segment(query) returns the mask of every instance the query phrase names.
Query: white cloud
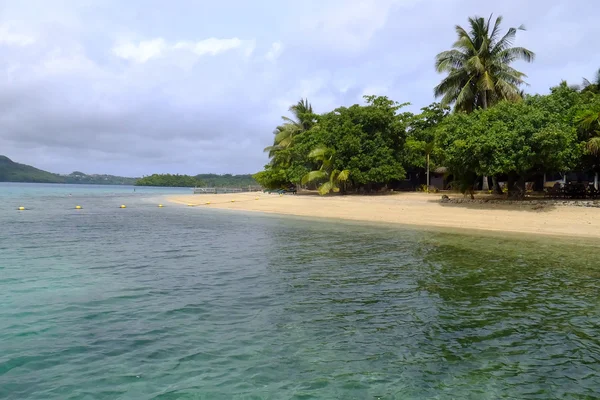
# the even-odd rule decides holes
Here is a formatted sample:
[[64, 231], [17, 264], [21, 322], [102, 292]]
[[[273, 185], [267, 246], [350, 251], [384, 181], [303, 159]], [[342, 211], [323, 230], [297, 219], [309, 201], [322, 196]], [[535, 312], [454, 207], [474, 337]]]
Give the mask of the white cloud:
[[167, 47], [165, 40], [161, 38], [151, 40], [141, 41], [136, 44], [129, 42], [119, 44], [113, 48], [113, 53], [119, 57], [128, 60], [134, 61], [139, 63], [143, 63], [153, 58], [159, 57], [164, 52]]
[[279, 41], [273, 43], [270, 49], [265, 56], [265, 59], [268, 61], [273, 62], [279, 57], [283, 50], [283, 44]]
[[27, 46], [35, 43], [35, 38], [31, 36], [25, 34], [14, 32], [12, 26], [3, 23], [0, 27], [0, 45], [17, 46]]
[[171, 44], [162, 38], [143, 41], [137, 43], [131, 42], [123, 42], [113, 47], [113, 54], [121, 58], [138, 63], [144, 63], [150, 60], [164, 56], [169, 52], [176, 51], [186, 51], [194, 54], [199, 57], [207, 55], [213, 56], [236, 49], [242, 49], [247, 57], [252, 54], [255, 44], [253, 40], [242, 40], [235, 37], [227, 39], [210, 38], [198, 41], [182, 41]]
[[184, 49], [192, 52], [199, 56], [208, 55], [214, 55], [238, 48], [244, 45], [243, 41], [238, 38], [224, 39], [211, 38], [195, 42], [185, 41], [176, 43], [173, 47], [175, 49]]

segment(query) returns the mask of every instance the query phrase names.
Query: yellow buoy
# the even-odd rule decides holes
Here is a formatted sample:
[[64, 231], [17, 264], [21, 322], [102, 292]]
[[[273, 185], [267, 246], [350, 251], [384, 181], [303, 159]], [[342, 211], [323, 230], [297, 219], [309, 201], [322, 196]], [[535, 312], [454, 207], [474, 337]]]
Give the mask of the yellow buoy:
[[126, 208], [126, 205], [121, 205], [120, 208]]
[[283, 193], [280, 193], [280, 197], [283, 196]]
[[231, 200], [232, 203], [236, 201], [235, 200]]
[[161, 208], [164, 206], [161, 204], [159, 204], [158, 207]]
[[74, 207], [76, 208], [74, 209], [82, 209], [82, 206], [78, 205]]
[[255, 200], [259, 200], [259, 197], [256, 197]]
[[187, 206], [191, 207], [194, 205], [192, 204], [187, 204]]
[[17, 208], [19, 209], [18, 210], [22, 211], [25, 210], [25, 207], [21, 206]]
[[208, 205], [212, 204], [209, 202], [204, 203], [207, 205]]

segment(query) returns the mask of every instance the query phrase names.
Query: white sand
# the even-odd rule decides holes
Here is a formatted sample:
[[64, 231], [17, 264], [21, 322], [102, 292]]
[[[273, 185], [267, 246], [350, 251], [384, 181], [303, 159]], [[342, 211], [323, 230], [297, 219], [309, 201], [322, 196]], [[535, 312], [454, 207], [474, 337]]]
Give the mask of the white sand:
[[360, 221], [393, 223], [429, 227], [473, 229], [490, 231], [553, 235], [577, 237], [600, 238], [600, 208], [592, 208], [569, 206], [547, 206], [540, 210], [533, 210], [531, 205], [471, 204], [440, 204], [441, 194], [405, 193], [398, 193], [382, 196], [333, 196], [322, 197], [314, 195], [284, 195], [256, 193], [209, 195], [204, 194], [171, 196], [168, 200], [174, 203], [202, 207], [310, 217], [321, 217]]

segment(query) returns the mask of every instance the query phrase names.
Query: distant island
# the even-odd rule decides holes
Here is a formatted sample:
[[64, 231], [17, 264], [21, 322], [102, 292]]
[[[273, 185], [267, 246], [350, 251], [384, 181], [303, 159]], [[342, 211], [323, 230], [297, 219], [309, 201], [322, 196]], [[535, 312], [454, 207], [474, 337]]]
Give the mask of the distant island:
[[77, 184], [93, 184], [116, 185], [134, 185], [138, 178], [132, 178], [101, 174], [95, 174], [89, 175], [79, 171], [75, 171], [70, 174], [66, 175], [57, 174], [38, 169], [29, 165], [17, 163], [5, 156], [0, 156], [0, 182], [48, 183]]
[[167, 187], [190, 187], [203, 186], [204, 184], [203, 182], [195, 177], [187, 175], [169, 174], [155, 174], [138, 179], [135, 184], [137, 186], [144, 186]]
[[195, 176], [172, 174], [152, 174], [154, 175], [144, 177], [137, 180], [136, 186], [154, 186], [177, 187], [241, 187], [239, 188], [254, 185], [258, 185], [251, 175], [233, 175], [227, 174], [223, 175], [211, 174], [200, 174]]
[[244, 187], [258, 184], [250, 174], [238, 175], [226, 174], [222, 175], [214, 174], [200, 174], [195, 176], [171, 174], [155, 174], [140, 178], [133, 178], [102, 174], [86, 174], [79, 171], [75, 171], [67, 175], [53, 173], [38, 169], [32, 166], [15, 162], [5, 156], [0, 155], [0, 182], [47, 183], [72, 184], [130, 185], [143, 186], [184, 187], [206, 186], [211, 187]]

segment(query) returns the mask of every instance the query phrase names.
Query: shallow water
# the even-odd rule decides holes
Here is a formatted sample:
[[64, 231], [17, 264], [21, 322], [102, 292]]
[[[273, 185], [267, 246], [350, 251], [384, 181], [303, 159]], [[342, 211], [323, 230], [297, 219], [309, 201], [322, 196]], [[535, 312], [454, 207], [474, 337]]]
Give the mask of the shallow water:
[[[378, 399], [460, 398], [465, 399], [528, 398], [596, 398], [600, 392], [600, 304], [598, 247], [545, 238], [534, 239], [428, 232], [401, 228], [272, 217], [177, 206], [157, 207], [156, 193], [80, 192], [70, 197], [42, 191], [10, 194], [0, 186], [0, 399]], [[25, 198], [28, 211], [16, 211]], [[78, 202], [84, 210], [73, 209]]]

